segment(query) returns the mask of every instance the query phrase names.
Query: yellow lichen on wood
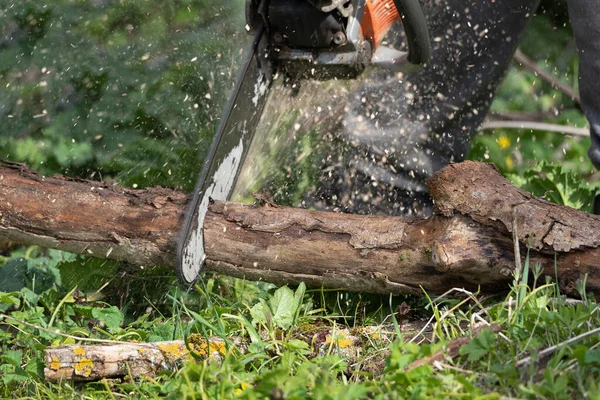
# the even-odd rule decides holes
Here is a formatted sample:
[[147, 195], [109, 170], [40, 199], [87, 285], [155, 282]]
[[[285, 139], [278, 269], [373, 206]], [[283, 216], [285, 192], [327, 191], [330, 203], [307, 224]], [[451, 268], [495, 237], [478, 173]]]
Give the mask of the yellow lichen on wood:
[[92, 360], [88, 358], [83, 358], [75, 364], [75, 374], [80, 376], [89, 377], [91, 374], [94, 365]]
[[328, 335], [326, 339], [326, 344], [332, 344], [332, 343], [339, 347], [341, 349], [343, 349], [353, 345], [353, 342], [345, 333], [341, 332], [337, 332], [336, 334], [332, 335]]
[[58, 359], [56, 356], [52, 356], [51, 360], [52, 360], [50, 364], [50, 368], [55, 371], [59, 370], [62, 366], [62, 364]]
[[175, 342], [169, 343], [164, 343], [157, 346], [163, 353], [166, 359], [171, 363], [179, 361], [183, 361], [187, 360], [189, 356], [189, 352], [184, 344], [179, 343]]
[[77, 347], [73, 349], [73, 354], [80, 356], [85, 356], [86, 354], [86, 352], [84, 348], [80, 347]]
[[209, 348], [207, 353], [206, 350], [206, 342], [203, 343], [204, 348], [205, 352], [209, 355], [214, 353], [218, 353], [223, 356], [226, 355], [226, 350], [225, 343], [220, 341], [215, 341], [211, 340], [210, 342], [209, 340]]
[[188, 337], [188, 344], [195, 354], [202, 357], [206, 357], [211, 355], [215, 353], [225, 356], [226, 354], [226, 347], [224, 342], [219, 340], [208, 340], [208, 343], [203, 336], [197, 334], [193, 334]]

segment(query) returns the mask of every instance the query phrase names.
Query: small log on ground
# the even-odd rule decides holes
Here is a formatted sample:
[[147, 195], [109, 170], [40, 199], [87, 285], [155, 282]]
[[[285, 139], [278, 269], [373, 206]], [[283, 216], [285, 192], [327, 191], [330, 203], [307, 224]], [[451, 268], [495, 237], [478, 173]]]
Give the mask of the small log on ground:
[[[153, 377], [161, 371], [174, 371], [185, 362], [193, 359], [183, 340], [148, 343], [119, 343], [104, 345], [90, 345], [74, 344], [47, 348], [44, 352], [45, 367], [43, 372], [47, 381], [71, 380], [80, 381], [90, 381], [102, 379]], [[367, 327], [348, 329], [321, 328], [313, 332], [294, 335], [295, 339], [304, 341], [310, 346], [314, 355], [322, 356], [332, 352], [357, 361], [356, 368], [378, 375], [382, 373], [389, 350], [380, 351], [389, 345], [396, 337], [394, 326], [367, 326]], [[228, 348], [221, 338], [212, 337], [207, 340], [197, 335], [191, 335], [188, 344], [194, 351], [196, 358], [205, 359], [221, 362], [228, 353], [242, 355], [246, 353], [248, 344], [240, 338], [234, 338], [234, 344]], [[411, 370], [426, 364], [435, 364], [458, 356], [460, 348], [468, 343], [488, 325], [480, 325], [473, 328], [470, 336], [461, 336], [447, 343], [442, 350], [411, 363], [406, 369]], [[413, 341], [422, 334], [423, 322], [419, 321], [401, 326], [404, 341]], [[377, 358], [370, 357], [368, 363], [360, 362], [364, 354], [370, 349], [377, 350]], [[501, 330], [500, 326], [494, 324], [489, 327], [495, 334]]]
[[[523, 257], [532, 243], [531, 262], [541, 264], [545, 274], [555, 277], [555, 260], [561, 287], [570, 294], [575, 291], [575, 283], [588, 275], [588, 290], [600, 295], [600, 217], [549, 203], [511, 185], [489, 164], [467, 162], [449, 166], [435, 174], [429, 183], [430, 192], [440, 211], [432, 218], [419, 220], [394, 217], [352, 215], [281, 207], [269, 208], [222, 202], [213, 203], [205, 220], [206, 269], [248, 279], [269, 281], [280, 284], [305, 282], [310, 285], [378, 293], [419, 293], [422, 289], [441, 293], [453, 287], [491, 291], [506, 290], [512, 279], [514, 260], [512, 232], [516, 225]], [[32, 244], [142, 265], [174, 265], [176, 243], [188, 198], [185, 194], [164, 188], [141, 190], [121, 188], [111, 184], [55, 177], [43, 177], [20, 165], [3, 162], [0, 166], [0, 235], [17, 243]]]
[[[128, 377], [133, 379], [143, 376], [154, 377], [159, 371], [176, 370], [184, 362], [194, 359], [183, 340], [148, 343], [132, 343], [126, 342], [103, 345], [92, 345], [74, 344], [47, 348], [44, 352], [44, 374], [47, 381], [73, 380], [80, 381], [90, 381], [105, 378], [121, 378]], [[357, 360], [368, 348], [382, 348], [389, 345], [396, 336], [394, 326], [380, 325], [349, 329], [340, 329], [319, 327], [313, 330], [294, 334], [294, 339], [301, 340], [307, 343], [315, 356], [328, 354], [332, 352]], [[247, 352], [248, 342], [240, 337], [233, 338], [229, 346], [220, 338], [212, 337], [207, 340], [199, 335], [193, 334], [188, 337], [188, 344], [195, 354], [195, 358], [208, 359], [219, 362], [229, 353], [241, 355]], [[421, 338], [425, 324], [421, 320], [403, 324], [401, 329], [406, 340], [413, 338]], [[380, 359], [370, 361], [382, 365], [389, 352], [379, 352]]]
[[[147, 343], [119, 343], [107, 345], [66, 345], [46, 348], [44, 358], [45, 364], [44, 373], [46, 380], [51, 381], [69, 380], [84, 381], [90, 381], [105, 378], [120, 378], [128, 376], [133, 379], [142, 376], [154, 377], [160, 371], [173, 370], [183, 362], [191, 359], [191, 355], [183, 340]], [[208, 358], [218, 358], [226, 353], [224, 341], [219, 338], [210, 338], [208, 342], [202, 340], [203, 345], [193, 349], [199, 357]]]

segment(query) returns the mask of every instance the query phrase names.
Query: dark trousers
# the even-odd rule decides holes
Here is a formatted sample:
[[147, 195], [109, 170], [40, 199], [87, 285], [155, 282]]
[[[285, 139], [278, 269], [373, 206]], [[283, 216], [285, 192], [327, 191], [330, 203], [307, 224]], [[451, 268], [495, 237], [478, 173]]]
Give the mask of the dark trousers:
[[[470, 142], [488, 111], [497, 87], [509, 65], [525, 26], [538, 5], [538, 0], [469, 1], [461, 0], [423, 0], [432, 40], [432, 59], [423, 69], [411, 74], [399, 75], [384, 71], [375, 72], [355, 93], [346, 111], [344, 135], [354, 147], [347, 159], [345, 170], [336, 176], [337, 194], [332, 205], [348, 211], [393, 214], [429, 214], [432, 210], [432, 204], [424, 186], [425, 179], [448, 163], [462, 161], [468, 153]], [[596, 0], [570, 0], [570, 13], [580, 54], [581, 94], [584, 109], [592, 127], [592, 148], [589, 153], [595, 165], [600, 168], [600, 3]]]
[[596, 0], [569, 0], [569, 14], [579, 53], [579, 86], [583, 109], [590, 124], [591, 146], [588, 154], [595, 167], [600, 169], [600, 3]]

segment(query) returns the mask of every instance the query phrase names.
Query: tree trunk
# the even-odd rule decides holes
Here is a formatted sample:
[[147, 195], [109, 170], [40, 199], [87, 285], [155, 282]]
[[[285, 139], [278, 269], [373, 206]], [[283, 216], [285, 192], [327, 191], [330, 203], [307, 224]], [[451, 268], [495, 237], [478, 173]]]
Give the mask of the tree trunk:
[[[494, 291], [506, 290], [511, 281], [515, 263], [513, 233], [515, 226], [522, 254], [531, 246], [530, 260], [541, 265], [545, 274], [554, 277], [556, 268], [562, 289], [571, 293], [575, 291], [575, 283], [587, 274], [588, 290], [600, 294], [600, 218], [574, 209], [551, 204], [513, 186], [502, 177], [492, 165], [473, 162], [449, 165], [429, 180], [429, 190], [440, 212], [430, 219], [354, 215], [278, 207], [257, 207], [227, 202], [213, 202], [205, 220], [206, 269], [252, 280], [265, 280], [279, 284], [304, 282], [310, 285], [378, 293], [419, 293], [422, 288], [428, 291], [441, 292], [453, 287]], [[139, 190], [121, 188], [106, 182], [95, 182], [57, 177], [43, 177], [18, 164], [2, 163], [0, 167], [0, 235], [14, 242], [38, 245], [103, 258], [121, 260], [140, 265], [174, 265], [176, 244], [188, 196], [179, 192], [162, 188]]]

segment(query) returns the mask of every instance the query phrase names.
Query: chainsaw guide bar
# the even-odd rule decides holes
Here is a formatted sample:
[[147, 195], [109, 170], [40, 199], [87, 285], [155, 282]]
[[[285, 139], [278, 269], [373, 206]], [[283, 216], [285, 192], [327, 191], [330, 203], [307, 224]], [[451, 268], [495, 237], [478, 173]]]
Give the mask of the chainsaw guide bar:
[[184, 222], [183, 234], [178, 246], [178, 259], [177, 272], [182, 281], [188, 283], [195, 282], [205, 258], [203, 231], [203, 222], [211, 200], [227, 200], [234, 186], [237, 175], [244, 159], [245, 151], [249, 146], [262, 113], [272, 79], [271, 74], [272, 69], [270, 58], [266, 56], [266, 43], [264, 35], [264, 27], [260, 27], [257, 31], [251, 50], [247, 56], [231, 97], [226, 107], [219, 127], [215, 136], [194, 193], [194, 196]]
[[[240, 70], [232, 95], [227, 104], [195, 189], [193, 198], [186, 215], [177, 251], [177, 273], [183, 283], [190, 284], [196, 280], [206, 257], [203, 233], [204, 221], [211, 200], [230, 200], [261, 119], [274, 80], [281, 72], [285, 77], [284, 82], [294, 82], [300, 79], [353, 79], [359, 76], [369, 64], [396, 71], [413, 71], [429, 59], [429, 34], [419, 0], [246, 0], [246, 28], [256, 36]], [[401, 21], [408, 44], [408, 53], [380, 45], [386, 33], [396, 21]]]

